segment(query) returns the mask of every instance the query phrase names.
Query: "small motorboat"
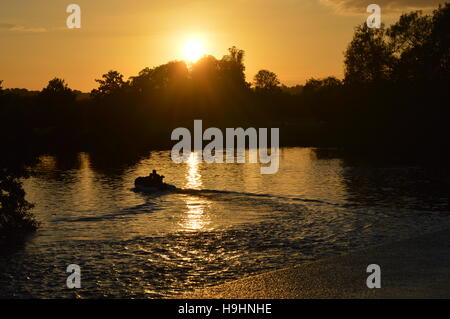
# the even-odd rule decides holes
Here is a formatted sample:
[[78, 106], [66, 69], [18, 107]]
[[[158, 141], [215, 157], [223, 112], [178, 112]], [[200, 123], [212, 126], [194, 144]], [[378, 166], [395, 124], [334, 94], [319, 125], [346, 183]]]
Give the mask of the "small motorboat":
[[138, 177], [135, 181], [135, 189], [142, 192], [149, 193], [165, 192], [170, 191], [176, 191], [178, 187], [163, 182], [159, 183], [155, 182], [151, 180], [147, 177]]

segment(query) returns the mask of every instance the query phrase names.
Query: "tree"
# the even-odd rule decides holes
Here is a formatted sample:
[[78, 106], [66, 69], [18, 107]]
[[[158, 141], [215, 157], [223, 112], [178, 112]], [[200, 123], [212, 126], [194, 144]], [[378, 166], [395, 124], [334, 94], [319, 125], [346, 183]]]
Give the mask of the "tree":
[[245, 67], [244, 62], [245, 51], [241, 50], [234, 46], [228, 49], [229, 54], [224, 56], [218, 63], [222, 78], [223, 77], [236, 86], [247, 87], [247, 84], [245, 80]]
[[36, 230], [39, 224], [29, 210], [34, 206], [25, 200], [25, 195], [20, 178], [27, 177], [28, 174], [22, 165], [21, 160], [13, 159], [7, 157], [3, 157], [0, 161], [0, 245], [13, 241], [22, 239], [27, 234]]
[[55, 78], [49, 81], [47, 87], [43, 89], [43, 92], [48, 92], [51, 94], [58, 94], [62, 92], [70, 92], [71, 90], [68, 86], [64, 79]]
[[433, 12], [432, 21], [432, 27], [429, 38], [427, 42], [426, 47], [429, 51], [427, 63], [428, 63], [428, 78], [442, 83], [444, 87], [448, 87], [450, 79], [450, 37], [449, 33], [450, 27], [450, 3], [447, 3], [443, 6], [441, 6]]
[[140, 92], [144, 92], [148, 91], [166, 89], [177, 86], [177, 85], [185, 82], [188, 78], [189, 73], [185, 62], [181, 61], [173, 61], [166, 64], [151, 69], [147, 67], [138, 73], [140, 75], [130, 78], [130, 87], [134, 90]]
[[331, 76], [323, 79], [318, 79], [312, 78], [308, 80], [307, 81], [304, 87], [304, 90], [308, 92], [316, 92], [320, 90], [327, 89], [337, 88], [343, 85], [342, 81], [336, 78], [336, 77]]
[[224, 56], [223, 60], [225, 60], [233, 62], [241, 68], [243, 72], [245, 69], [245, 65], [244, 67], [243, 60], [245, 55], [245, 51], [237, 48], [236, 46], [232, 46], [232, 47], [228, 49], [229, 53], [229, 54]]
[[424, 70], [426, 62], [430, 53], [427, 48], [427, 41], [429, 40], [432, 28], [432, 21], [431, 16], [423, 15], [421, 11], [416, 11], [407, 14], [403, 14], [396, 23], [386, 30], [387, 40], [391, 46], [393, 58], [393, 78], [397, 81], [416, 81], [421, 77], [425, 75]]
[[440, 82], [447, 81], [450, 73], [450, 38], [447, 33], [450, 28], [450, 4], [446, 3], [433, 12], [433, 15], [424, 15], [420, 10], [404, 14], [390, 28], [370, 29], [364, 24], [356, 28], [354, 36], [345, 53], [345, 82], [352, 84], [356, 83], [363, 84], [374, 83], [385, 80], [389, 80], [400, 84]]
[[267, 70], [261, 70], [255, 75], [254, 80], [254, 84], [256, 89], [269, 90], [273, 90], [277, 88], [280, 83], [279, 79], [275, 73]]
[[389, 27], [386, 31], [386, 35], [391, 39], [389, 39], [392, 44], [393, 53], [400, 57], [407, 52], [412, 50], [417, 47], [422, 46], [425, 44], [430, 35], [432, 26], [432, 21], [431, 17], [427, 15], [423, 15], [421, 11], [415, 11], [413, 12], [401, 15], [398, 22]]
[[122, 91], [126, 87], [128, 83], [123, 80], [123, 75], [118, 72], [119, 71], [111, 70], [110, 71], [102, 75], [102, 79], [96, 79], [95, 81], [99, 84], [99, 88], [91, 90], [91, 94], [96, 97], [108, 96], [116, 94]]
[[384, 80], [389, 79], [391, 75], [393, 63], [392, 56], [392, 49], [385, 40], [385, 30], [383, 25], [380, 29], [373, 28], [369, 28], [364, 24], [356, 28], [354, 36], [345, 53], [345, 82], [348, 84], [366, 84], [378, 82]]
[[40, 98], [44, 104], [51, 105], [60, 105], [73, 102], [76, 97], [76, 93], [70, 89], [64, 79], [54, 78], [48, 82], [48, 84], [40, 93]]
[[195, 83], [199, 83], [204, 84], [208, 83], [212, 85], [217, 83], [219, 76], [219, 62], [214, 56], [208, 55], [210, 56], [204, 56], [191, 66], [191, 76]]

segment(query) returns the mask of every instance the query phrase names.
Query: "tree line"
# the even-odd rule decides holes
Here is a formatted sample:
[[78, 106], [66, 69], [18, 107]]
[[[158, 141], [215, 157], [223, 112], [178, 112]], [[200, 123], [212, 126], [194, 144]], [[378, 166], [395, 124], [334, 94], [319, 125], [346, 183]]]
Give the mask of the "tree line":
[[369, 29], [365, 23], [356, 27], [353, 38], [344, 54], [345, 75], [343, 80], [332, 77], [308, 80], [303, 86], [289, 87], [281, 85], [277, 75], [269, 70], [262, 70], [257, 73], [252, 83], [247, 82], [245, 76], [244, 51], [234, 47], [230, 48], [228, 54], [219, 59], [212, 56], [205, 56], [191, 66], [182, 61], [174, 61], [152, 68], [148, 67], [128, 79], [116, 70], [111, 70], [96, 80], [99, 86], [87, 94], [70, 89], [63, 79], [54, 78], [39, 92], [16, 89], [1, 90], [0, 129], [5, 145], [25, 147], [47, 151], [86, 150], [130, 147], [144, 149], [170, 146], [170, 132], [178, 126], [192, 126], [192, 119], [201, 119], [209, 125], [220, 127], [253, 126], [280, 127], [282, 144], [289, 145], [333, 146], [351, 148], [369, 148], [374, 145], [411, 147], [419, 143], [434, 144], [445, 131], [445, 119], [448, 114], [445, 102], [448, 98], [449, 70], [449, 3], [427, 15], [417, 11], [402, 15], [397, 22], [387, 28]]

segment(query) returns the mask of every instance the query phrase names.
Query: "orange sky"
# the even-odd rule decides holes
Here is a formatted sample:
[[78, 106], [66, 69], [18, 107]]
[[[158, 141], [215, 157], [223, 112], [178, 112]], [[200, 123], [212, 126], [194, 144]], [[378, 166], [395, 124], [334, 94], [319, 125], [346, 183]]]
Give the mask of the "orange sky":
[[[95, 87], [94, 79], [111, 69], [116, 69], [128, 77], [136, 74], [145, 67], [152, 67], [174, 60], [183, 58], [183, 45], [193, 37], [203, 39], [206, 52], [219, 58], [227, 53], [227, 48], [234, 45], [246, 51], [247, 81], [251, 81], [255, 73], [262, 68], [268, 69], [278, 74], [282, 82], [288, 85], [301, 84], [308, 78], [332, 75], [343, 77], [343, 52], [351, 39], [354, 27], [365, 21], [369, 14], [364, 11], [367, 5], [374, 2], [381, 5], [383, 22], [389, 24], [397, 18], [400, 12], [414, 8], [434, 7], [441, 1], [429, 0], [364, 1], [358, 0], [230, 0], [226, 1], [210, 0], [184, 1], [167, 0], [161, 1], [139, 0], [75, 0], [68, 1], [53, 0], [2, 0], [0, 8], [0, 78], [6, 87], [24, 87], [30, 89], [42, 89], [53, 76], [64, 78], [71, 88], [88, 91]], [[71, 2], [81, 6], [82, 29], [67, 29], [66, 24], [66, 8]]]

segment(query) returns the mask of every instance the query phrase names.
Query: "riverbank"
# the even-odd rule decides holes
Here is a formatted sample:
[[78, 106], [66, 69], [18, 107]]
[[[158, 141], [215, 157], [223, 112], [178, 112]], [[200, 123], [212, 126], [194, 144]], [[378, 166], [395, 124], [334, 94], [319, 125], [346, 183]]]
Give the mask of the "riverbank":
[[[450, 298], [450, 230], [444, 230], [419, 237], [357, 251], [343, 255], [303, 264], [291, 268], [274, 271], [226, 283], [219, 286], [201, 289], [180, 298], [258, 299], [262, 298], [281, 299], [322, 298]], [[381, 268], [381, 289], [368, 289], [365, 281], [369, 275], [366, 271], [368, 264], [378, 264]]]

